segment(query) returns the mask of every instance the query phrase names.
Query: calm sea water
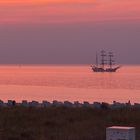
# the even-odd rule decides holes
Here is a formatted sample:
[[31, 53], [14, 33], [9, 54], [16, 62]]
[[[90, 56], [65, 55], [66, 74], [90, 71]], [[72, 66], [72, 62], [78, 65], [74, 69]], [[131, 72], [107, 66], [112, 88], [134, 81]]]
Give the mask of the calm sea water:
[[54, 100], [65, 101], [63, 100], [76, 101], [87, 101], [91, 102], [96, 101], [112, 102], [114, 100], [122, 102], [127, 102], [129, 99], [133, 102], [140, 102], [140, 66], [123, 66], [118, 72], [114, 73], [92, 73], [90, 66], [72, 66], [42, 65], [12, 66], [8, 65], [2, 66], [1, 64], [0, 69], [0, 99], [4, 100], [13, 99], [19, 101], [25, 99], [30, 101], [35, 100], [39, 101], [46, 100], [50, 101]]

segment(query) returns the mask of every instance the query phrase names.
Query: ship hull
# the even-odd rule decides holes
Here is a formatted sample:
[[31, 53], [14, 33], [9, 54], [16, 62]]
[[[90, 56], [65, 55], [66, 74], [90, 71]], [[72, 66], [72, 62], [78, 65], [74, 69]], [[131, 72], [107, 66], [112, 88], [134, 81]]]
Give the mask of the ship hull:
[[92, 66], [93, 73], [94, 72], [116, 72], [120, 67], [111, 68], [107, 68], [105, 69], [94, 66]]

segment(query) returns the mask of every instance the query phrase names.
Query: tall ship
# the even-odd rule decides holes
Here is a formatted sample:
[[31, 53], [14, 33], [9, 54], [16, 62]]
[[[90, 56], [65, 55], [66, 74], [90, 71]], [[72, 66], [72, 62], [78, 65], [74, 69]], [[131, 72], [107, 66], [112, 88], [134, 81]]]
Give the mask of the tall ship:
[[96, 54], [96, 64], [95, 65], [91, 65], [93, 71], [96, 72], [116, 72], [119, 68], [120, 70], [120, 66], [115, 65], [115, 61], [113, 59], [114, 56], [112, 52], [109, 52], [107, 55], [106, 53], [103, 49], [101, 52], [100, 58], [101, 56], [101, 61], [99, 65], [99, 58], [98, 60], [99, 57], [97, 53]]

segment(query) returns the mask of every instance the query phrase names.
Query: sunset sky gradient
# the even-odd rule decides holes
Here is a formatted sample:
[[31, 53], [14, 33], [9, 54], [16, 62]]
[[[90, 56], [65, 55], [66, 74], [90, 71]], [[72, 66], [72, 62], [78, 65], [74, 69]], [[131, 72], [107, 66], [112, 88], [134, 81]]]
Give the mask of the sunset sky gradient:
[[119, 56], [118, 60], [122, 63], [139, 64], [140, 57], [138, 52], [140, 51], [140, 0], [0, 0], [0, 57], [1, 55], [0, 63], [54, 63], [58, 64], [63, 63], [87, 63], [85, 64], [92, 63], [94, 59], [94, 55], [95, 51], [99, 51], [101, 49], [105, 49], [115, 51]]
[[33, 24], [31, 23], [40, 24], [56, 24], [60, 23], [64, 24], [69, 23], [93, 22], [97, 21], [98, 22], [113, 21], [132, 22], [139, 22], [140, 18], [140, 1], [138, 0], [85, 0], [23, 0], [0, 0], [0, 23], [3, 24]]

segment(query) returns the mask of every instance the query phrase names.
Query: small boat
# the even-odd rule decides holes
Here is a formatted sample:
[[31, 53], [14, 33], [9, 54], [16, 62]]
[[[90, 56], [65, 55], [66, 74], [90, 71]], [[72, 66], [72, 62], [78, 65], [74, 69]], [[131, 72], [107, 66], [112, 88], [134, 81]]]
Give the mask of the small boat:
[[[115, 66], [115, 61], [112, 59], [114, 56], [112, 52], [109, 52], [107, 56], [106, 53], [103, 49], [101, 52], [101, 63], [99, 66], [98, 59], [98, 55], [96, 52], [96, 65], [91, 65], [93, 72], [115, 72], [122, 66]], [[108, 55], [108, 60], [106, 59], [107, 57]]]

